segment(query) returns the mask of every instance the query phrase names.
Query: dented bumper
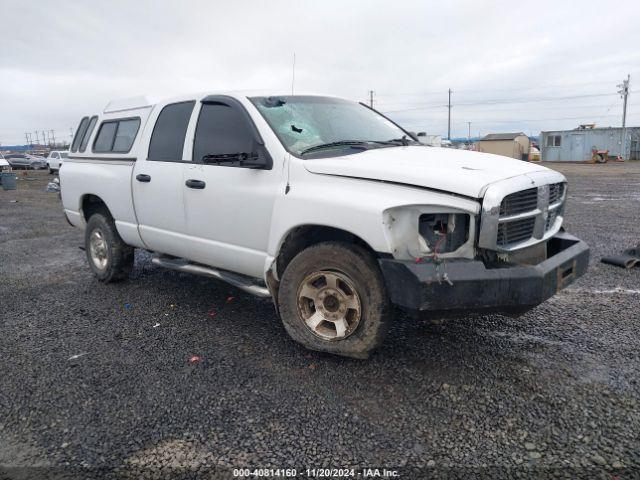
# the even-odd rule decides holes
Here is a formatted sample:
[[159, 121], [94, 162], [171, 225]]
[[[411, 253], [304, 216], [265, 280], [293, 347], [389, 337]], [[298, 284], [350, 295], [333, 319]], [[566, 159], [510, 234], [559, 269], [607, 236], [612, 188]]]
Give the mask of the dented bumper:
[[589, 257], [589, 248], [586, 243], [564, 232], [559, 232], [547, 242], [547, 259], [536, 265], [516, 265], [493, 268], [487, 267], [482, 261], [461, 259], [439, 263], [431, 262], [418, 263], [391, 259], [379, 259], [388, 292], [393, 303], [407, 309], [417, 311], [488, 310], [509, 311], [530, 308], [543, 302], [587, 272]]

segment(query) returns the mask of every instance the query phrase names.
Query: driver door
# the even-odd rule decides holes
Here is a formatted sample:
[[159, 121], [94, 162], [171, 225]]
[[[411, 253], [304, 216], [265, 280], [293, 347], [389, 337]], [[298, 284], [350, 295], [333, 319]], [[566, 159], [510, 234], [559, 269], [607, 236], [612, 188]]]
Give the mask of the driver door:
[[[188, 233], [191, 246], [189, 258], [201, 263], [256, 277], [263, 277], [272, 213], [275, 199], [281, 185], [279, 170], [274, 169], [268, 153], [259, 145], [262, 140], [248, 113], [240, 102], [230, 97], [221, 96], [216, 98], [208, 97], [201, 106], [194, 134], [192, 161], [185, 169], [184, 200]], [[252, 153], [259, 149], [265, 164], [259, 168], [236, 160], [211, 162], [206, 157], [228, 157], [238, 153]]]

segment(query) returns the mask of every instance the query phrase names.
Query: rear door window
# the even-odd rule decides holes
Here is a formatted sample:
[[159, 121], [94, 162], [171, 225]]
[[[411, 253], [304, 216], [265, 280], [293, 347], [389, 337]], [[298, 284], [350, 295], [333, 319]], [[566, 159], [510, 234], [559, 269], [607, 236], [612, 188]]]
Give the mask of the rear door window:
[[193, 109], [195, 105], [195, 101], [187, 101], [168, 105], [163, 108], [155, 124], [150, 143], [148, 155], [148, 160], [165, 161], [178, 161], [182, 160], [183, 149], [188, 126]]

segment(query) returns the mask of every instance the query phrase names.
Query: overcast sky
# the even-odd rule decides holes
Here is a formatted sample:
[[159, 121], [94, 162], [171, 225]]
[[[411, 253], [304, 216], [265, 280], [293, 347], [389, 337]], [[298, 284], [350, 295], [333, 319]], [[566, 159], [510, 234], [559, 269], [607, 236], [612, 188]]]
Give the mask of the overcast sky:
[[452, 137], [467, 136], [470, 121], [472, 136], [501, 131], [524, 131], [529, 134], [591, 122], [604, 126], [621, 124], [622, 103], [615, 86], [631, 73], [631, 93], [627, 125], [640, 125], [640, 2], [632, 0], [608, 4], [591, 0], [578, 2], [378, 1], [187, 1], [58, 1], [0, 0], [2, 31], [0, 39], [0, 142], [5, 145], [25, 142], [25, 132], [56, 130], [56, 138], [68, 137], [82, 115], [100, 111], [109, 100], [145, 94], [155, 99], [193, 91], [253, 89], [291, 90], [293, 52], [296, 56], [295, 91], [328, 93], [366, 101], [369, 90], [375, 90], [375, 106], [412, 130], [447, 135], [447, 89], [452, 88]]

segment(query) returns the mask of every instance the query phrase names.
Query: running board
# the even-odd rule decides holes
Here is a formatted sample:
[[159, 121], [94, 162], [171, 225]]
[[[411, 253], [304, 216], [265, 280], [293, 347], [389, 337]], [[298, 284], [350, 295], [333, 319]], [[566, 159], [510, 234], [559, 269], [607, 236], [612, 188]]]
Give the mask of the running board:
[[266, 298], [272, 296], [266, 287], [253, 283], [251, 277], [246, 276], [197, 264], [189, 263], [188, 261], [177, 258], [155, 257], [151, 259], [153, 264], [177, 271], [196, 274], [215, 278], [230, 284], [244, 291], [259, 297]]

